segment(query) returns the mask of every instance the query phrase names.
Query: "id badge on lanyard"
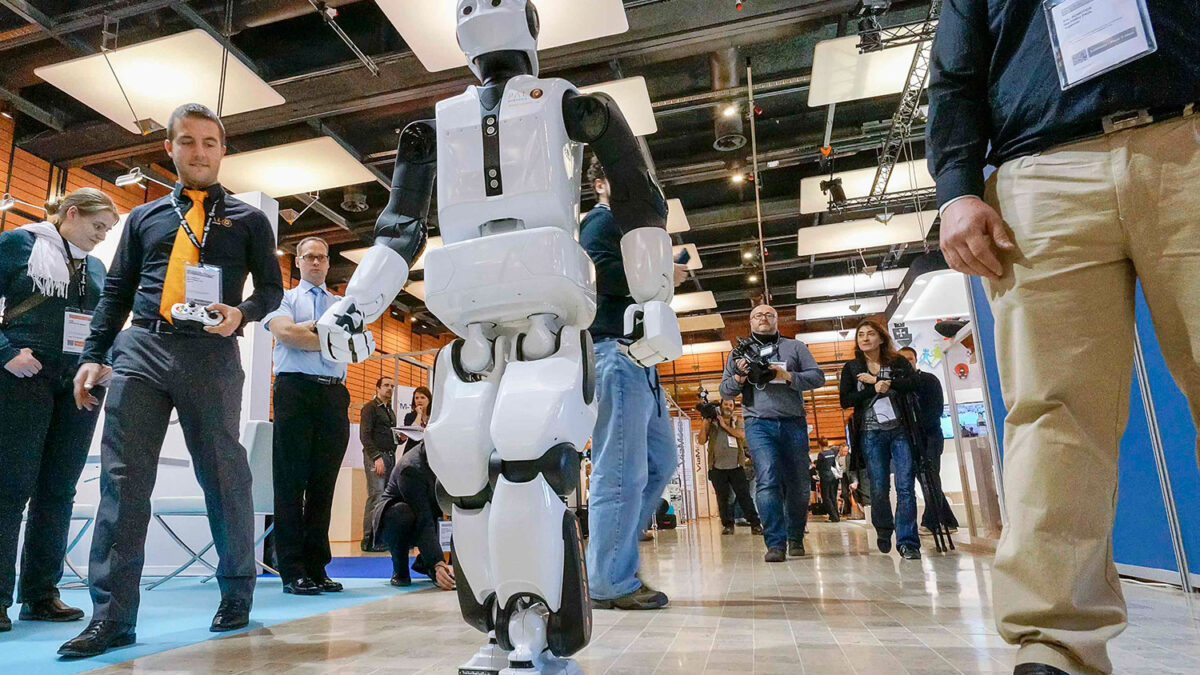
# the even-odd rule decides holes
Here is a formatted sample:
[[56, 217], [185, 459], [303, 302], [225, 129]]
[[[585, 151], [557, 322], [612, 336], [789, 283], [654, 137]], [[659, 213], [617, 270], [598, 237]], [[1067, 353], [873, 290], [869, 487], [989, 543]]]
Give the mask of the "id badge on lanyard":
[[1043, 7], [1061, 87], [1063, 91], [1155, 52], [1157, 45], [1149, 13], [1144, 0], [1043, 0]]
[[83, 352], [85, 343], [90, 333], [90, 326], [92, 318], [91, 313], [81, 311], [67, 310], [64, 314], [62, 346], [63, 353], [70, 354], [79, 354]]
[[220, 267], [204, 264], [205, 247], [208, 243], [211, 226], [214, 219], [218, 202], [214, 202], [205, 218], [202, 240], [198, 240], [177, 204], [176, 211], [180, 218], [180, 225], [189, 239], [196, 248], [199, 255], [199, 264], [188, 264], [185, 268], [185, 298], [187, 302], [205, 306], [221, 302], [222, 298], [222, 280]]

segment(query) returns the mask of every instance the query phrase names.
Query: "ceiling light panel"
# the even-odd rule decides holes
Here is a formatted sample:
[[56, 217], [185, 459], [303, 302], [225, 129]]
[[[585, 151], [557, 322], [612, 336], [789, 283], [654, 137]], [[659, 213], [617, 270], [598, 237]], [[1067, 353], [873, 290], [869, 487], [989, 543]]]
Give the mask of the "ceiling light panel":
[[813, 107], [900, 93], [903, 89], [911, 66], [916, 45], [890, 48], [864, 54], [858, 51], [859, 35], [851, 35], [845, 37], [820, 41], [815, 46], [808, 101], [808, 105]]
[[681, 332], [692, 332], [706, 330], [716, 330], [723, 329], [725, 325], [721, 314], [706, 314], [702, 315], [689, 317], [682, 317], [678, 319], [679, 327]]
[[898, 214], [886, 225], [869, 218], [833, 224], [801, 228], [798, 232], [798, 256], [817, 255], [923, 241], [936, 217], [936, 210], [916, 213]]
[[730, 341], [726, 340], [720, 341], [706, 342], [683, 345], [683, 355], [693, 355], [711, 353], [722, 353], [732, 351], [732, 345]]
[[589, 94], [603, 92], [612, 97], [628, 122], [633, 133], [638, 136], [654, 134], [658, 130], [645, 78], [637, 76], [581, 88], [580, 93]]
[[670, 304], [670, 307], [674, 310], [677, 315], [697, 311], [714, 309], [718, 306], [711, 290], [691, 293], [676, 294]]
[[667, 199], [668, 211], [666, 230], [670, 234], [674, 234], [690, 230], [690, 226], [684, 208], [680, 199], [675, 198]]
[[929, 282], [918, 286], [915, 282], [891, 318], [891, 322], [915, 321], [964, 316], [969, 316], [970, 312], [967, 290], [968, 284], [963, 274], [951, 270], [941, 270], [923, 275], [917, 279]]
[[[112, 71], [101, 53], [34, 69], [36, 75], [133, 133], [141, 133], [135, 123], [137, 119], [150, 119], [165, 127], [172, 111], [182, 103], [197, 102], [217, 110], [224, 48], [203, 30], [196, 29], [106, 52]], [[226, 74], [223, 117], [282, 104], [286, 100], [231, 53]], [[127, 104], [122, 92], [130, 98]]]
[[845, 337], [841, 336], [841, 331], [822, 331], [795, 334], [795, 339], [806, 344], [819, 344], [853, 340], [852, 330], [848, 330]]
[[[378, 5], [426, 69], [434, 72], [468, 65], [466, 58], [458, 46], [456, 35], [456, 0], [375, 0]], [[540, 24], [538, 43], [539, 51], [623, 33], [628, 30], [628, 23], [622, 0], [538, 0], [537, 5]]]
[[[888, 182], [886, 193], [902, 192], [919, 188], [933, 187], [935, 182], [929, 172], [926, 160], [919, 160], [897, 163], [892, 172]], [[826, 175], [801, 179], [800, 204], [802, 213], [817, 213], [829, 210], [829, 196], [821, 191], [820, 183], [831, 178]], [[841, 179], [847, 199], [852, 199], [868, 196], [877, 171], [875, 167], [834, 173], [832, 177]]]
[[907, 268], [878, 271], [869, 276], [865, 274], [847, 275], [809, 279], [798, 281], [796, 287], [796, 295], [798, 299], [816, 298], [895, 289], [899, 286], [907, 272]]
[[[854, 301], [847, 300], [806, 304], [796, 306], [796, 319], [800, 321], [820, 319], [868, 315], [881, 313], [886, 310], [890, 296], [878, 296], [880, 297], [860, 298]], [[850, 309], [851, 305], [859, 305], [857, 310]]]
[[221, 163], [220, 182], [235, 192], [261, 191], [274, 198], [374, 181], [373, 174], [336, 141], [328, 137], [311, 139], [227, 156]]
[[677, 245], [673, 246], [673, 258], [677, 259], [683, 250], [687, 250], [689, 255], [686, 265], [688, 270], [694, 270], [701, 269], [703, 266], [701, 259], [695, 244], [688, 243], [688, 244]]

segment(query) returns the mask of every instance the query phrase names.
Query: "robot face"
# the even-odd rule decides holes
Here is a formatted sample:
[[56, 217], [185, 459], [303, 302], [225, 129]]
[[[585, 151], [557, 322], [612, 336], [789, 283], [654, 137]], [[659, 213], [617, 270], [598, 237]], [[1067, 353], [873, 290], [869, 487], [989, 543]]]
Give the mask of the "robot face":
[[536, 76], [538, 70], [537, 41], [540, 25], [536, 8], [531, 0], [459, 0], [457, 6], [457, 25], [456, 34], [459, 46], [467, 57], [471, 70], [479, 77], [480, 73], [475, 61], [481, 55], [499, 51], [511, 50], [524, 52], [528, 57]]

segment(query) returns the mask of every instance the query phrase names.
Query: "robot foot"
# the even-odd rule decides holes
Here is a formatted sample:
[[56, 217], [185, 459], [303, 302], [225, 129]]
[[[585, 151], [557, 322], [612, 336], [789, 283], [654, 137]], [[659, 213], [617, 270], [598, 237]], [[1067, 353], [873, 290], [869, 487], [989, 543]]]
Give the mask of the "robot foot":
[[512, 661], [508, 667], [500, 671], [500, 675], [583, 675], [583, 671], [577, 662], [571, 659], [556, 657], [547, 649], [531, 661], [520, 662]]
[[505, 651], [498, 645], [493, 631], [489, 633], [489, 640], [488, 644], [480, 648], [478, 652], [467, 662], [459, 666], [458, 671], [459, 675], [496, 675], [502, 671], [508, 666], [509, 658], [509, 653]]

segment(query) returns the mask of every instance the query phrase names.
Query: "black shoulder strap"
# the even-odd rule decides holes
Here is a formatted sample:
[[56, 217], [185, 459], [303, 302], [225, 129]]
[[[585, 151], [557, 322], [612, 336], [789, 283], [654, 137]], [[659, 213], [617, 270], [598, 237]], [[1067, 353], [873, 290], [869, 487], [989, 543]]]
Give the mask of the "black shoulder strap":
[[5, 311], [0, 325], [5, 327], [10, 326], [20, 317], [39, 306], [50, 297], [40, 293], [34, 293], [21, 302]]

